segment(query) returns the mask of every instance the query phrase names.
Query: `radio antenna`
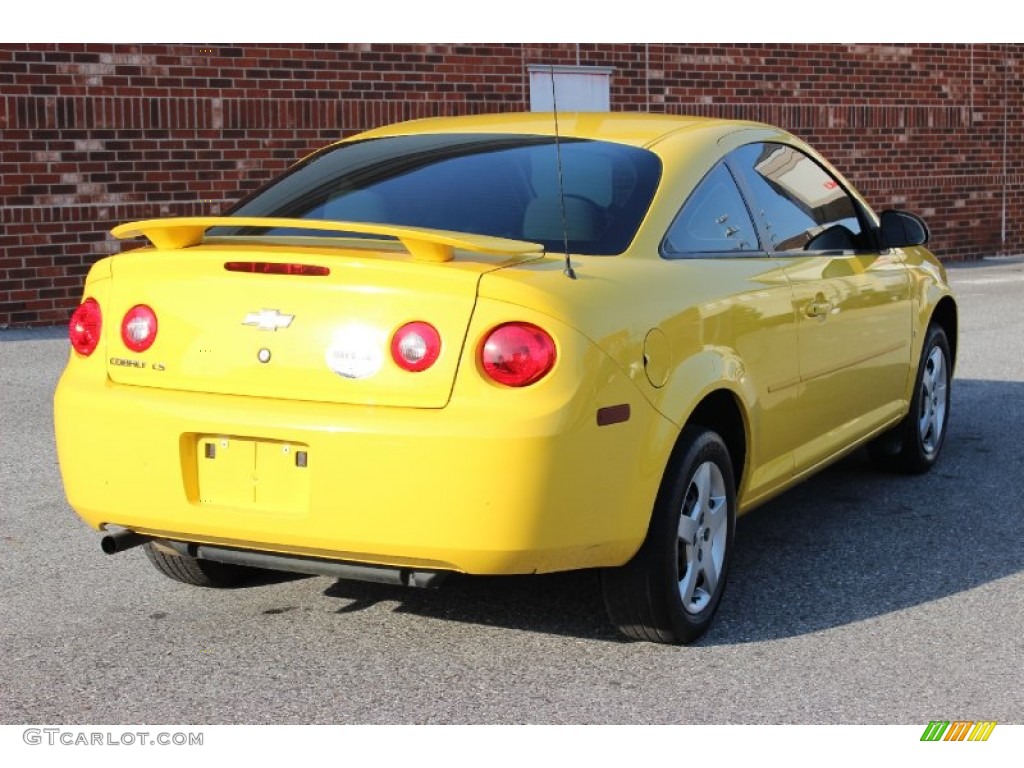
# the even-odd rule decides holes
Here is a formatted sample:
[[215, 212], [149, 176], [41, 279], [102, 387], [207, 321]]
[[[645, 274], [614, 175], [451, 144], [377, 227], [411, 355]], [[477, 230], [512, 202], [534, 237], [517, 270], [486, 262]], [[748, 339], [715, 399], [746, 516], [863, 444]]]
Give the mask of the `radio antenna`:
[[553, 64], [549, 69], [552, 95], [552, 107], [554, 123], [555, 137], [556, 160], [559, 198], [565, 258], [565, 265], [564, 274], [571, 279], [578, 279], [572, 266], [568, 241], [568, 229], [565, 202], [563, 171], [561, 151], [556, 90]]

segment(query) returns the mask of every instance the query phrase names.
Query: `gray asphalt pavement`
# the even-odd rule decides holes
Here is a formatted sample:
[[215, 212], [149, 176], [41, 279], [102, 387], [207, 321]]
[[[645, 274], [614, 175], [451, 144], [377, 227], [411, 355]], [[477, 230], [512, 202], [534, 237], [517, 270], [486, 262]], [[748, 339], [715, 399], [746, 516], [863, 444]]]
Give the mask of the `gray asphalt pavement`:
[[1024, 260], [989, 260], [950, 270], [961, 304], [961, 341], [948, 440], [940, 463], [928, 477], [879, 475], [859, 453], [739, 521], [733, 573], [717, 623], [699, 645], [679, 648], [624, 641], [607, 625], [594, 574], [451, 580], [442, 590], [426, 592], [313, 578], [280, 579], [236, 590], [198, 590], [165, 579], [152, 569], [139, 549], [109, 558], [100, 552], [98, 536], [74, 515], [64, 500], [53, 448], [51, 394], [68, 352], [63, 328], [0, 333], [0, 723], [902, 723], [963, 719], [1024, 724], [1024, 619]]

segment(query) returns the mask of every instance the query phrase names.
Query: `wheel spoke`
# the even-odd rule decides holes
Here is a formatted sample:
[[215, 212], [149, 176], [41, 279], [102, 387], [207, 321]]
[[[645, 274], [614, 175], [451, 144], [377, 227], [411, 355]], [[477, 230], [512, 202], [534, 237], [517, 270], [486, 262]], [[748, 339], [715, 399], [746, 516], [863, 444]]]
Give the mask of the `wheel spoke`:
[[933, 416], [933, 410], [930, 391], [927, 380], [922, 382], [921, 396], [920, 394], [921, 402], [919, 420], [919, 433], [923, 442], [927, 440], [928, 435]]
[[933, 410], [935, 414], [937, 427], [936, 436], [940, 436], [944, 425], [947, 402], [948, 379], [945, 370], [945, 362], [940, 353], [938, 368], [939, 374], [933, 388]]
[[709, 596], [713, 594], [717, 585], [719, 576], [719, 566], [716, 562], [716, 558], [713, 557], [709, 548], [701, 564], [701, 571], [704, 577], [703, 589], [706, 590]]
[[941, 350], [937, 346], [930, 355], [931, 367], [931, 385], [930, 389], [935, 390], [940, 386], [944, 385], [946, 376], [945, 373], [945, 360]]
[[728, 519], [726, 497], [723, 495], [711, 497], [708, 510], [708, 526], [712, 540], [716, 539]]
[[935, 421], [936, 433], [937, 436], [941, 436], [945, 425], [945, 408], [944, 403], [941, 403], [933, 409]]
[[692, 604], [697, 581], [698, 570], [691, 561], [686, 570], [681, 576], [679, 583], [679, 589], [682, 602], [684, 609], [689, 610]]
[[678, 536], [680, 543], [680, 547], [684, 544], [688, 545], [693, 543], [699, 527], [697, 521], [693, 518], [683, 514], [680, 518], [678, 528]]
[[947, 377], [943, 374], [935, 383], [933, 390], [935, 396], [940, 404], [944, 404], [946, 400], [947, 386]]
[[698, 494], [697, 507], [701, 510], [707, 509], [711, 491], [711, 464], [705, 463], [698, 468], [693, 477], [692, 484], [696, 489]]

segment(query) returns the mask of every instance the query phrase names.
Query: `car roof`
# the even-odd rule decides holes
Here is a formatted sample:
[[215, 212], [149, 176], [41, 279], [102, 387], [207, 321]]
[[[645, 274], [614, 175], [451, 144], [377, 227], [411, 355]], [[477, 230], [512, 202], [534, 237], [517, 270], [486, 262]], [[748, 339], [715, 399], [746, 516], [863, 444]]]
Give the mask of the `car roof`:
[[[559, 113], [557, 125], [559, 135], [572, 138], [599, 139], [643, 147], [648, 147], [672, 134], [700, 129], [701, 134], [705, 136], [709, 133], [724, 135], [746, 128], [773, 128], [762, 123], [691, 116], [681, 116], [632, 112], [583, 112], [579, 113]], [[554, 135], [556, 131], [553, 113], [529, 112], [525, 113], [496, 113], [451, 117], [429, 118], [398, 123], [370, 130], [353, 137], [359, 139], [401, 135], [435, 133], [509, 133], [539, 135]]]

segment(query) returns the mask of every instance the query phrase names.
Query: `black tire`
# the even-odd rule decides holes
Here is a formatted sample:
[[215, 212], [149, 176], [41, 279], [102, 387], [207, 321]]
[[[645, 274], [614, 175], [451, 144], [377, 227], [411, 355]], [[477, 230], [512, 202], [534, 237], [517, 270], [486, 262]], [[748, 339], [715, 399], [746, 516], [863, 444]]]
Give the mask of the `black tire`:
[[228, 588], [236, 586], [252, 578], [262, 571], [244, 566], [216, 562], [179, 554], [152, 542], [148, 542], [143, 547], [147, 558], [156, 569], [165, 576], [176, 581], [191, 585], [212, 588]]
[[[654, 507], [646, 539], [637, 554], [623, 567], [602, 569], [601, 580], [605, 604], [610, 619], [624, 635], [635, 639], [664, 643], [689, 643], [703, 635], [710, 626], [723, 595], [732, 554], [735, 529], [736, 499], [734, 476], [729, 452], [718, 433], [699, 427], [686, 427], [670, 461]], [[687, 537], [682, 536], [681, 520], [685, 516], [694, 521], [686, 525]]]
[[927, 330], [908, 414], [898, 425], [869, 444], [869, 453], [876, 465], [885, 470], [910, 474], [918, 474], [928, 471], [936, 463], [944, 442], [949, 423], [952, 368], [951, 355], [947, 337], [942, 327], [932, 324]]

